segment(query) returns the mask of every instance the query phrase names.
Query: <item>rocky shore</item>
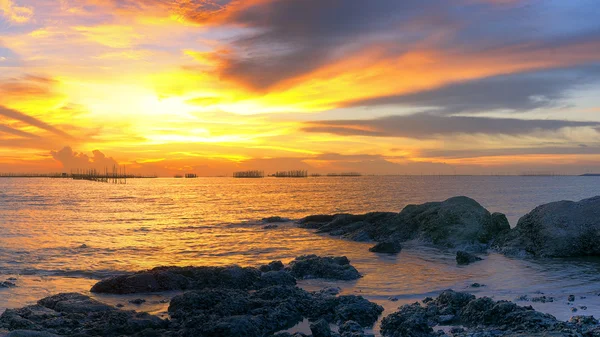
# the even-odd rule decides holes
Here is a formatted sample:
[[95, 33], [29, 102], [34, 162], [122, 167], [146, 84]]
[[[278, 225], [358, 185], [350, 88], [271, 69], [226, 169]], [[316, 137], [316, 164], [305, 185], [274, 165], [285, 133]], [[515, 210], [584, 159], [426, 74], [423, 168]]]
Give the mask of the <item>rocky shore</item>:
[[[600, 324], [593, 316], [574, 316], [568, 321], [561, 321], [552, 316], [512, 302], [447, 290], [432, 298], [401, 306], [392, 313], [382, 317], [385, 308], [361, 296], [339, 294], [339, 287], [308, 291], [297, 286], [298, 280], [319, 279], [351, 281], [363, 277], [345, 256], [331, 256], [303, 255], [286, 264], [276, 261], [256, 267], [226, 266], [174, 267], [168, 266], [107, 278], [96, 283], [91, 289], [91, 293], [120, 295], [180, 291], [168, 304], [167, 319], [110, 305], [84, 294], [64, 293], [40, 299], [36, 304], [17, 309], [8, 309], [0, 317], [0, 336], [50, 337], [55, 336], [185, 336], [216, 337], [234, 336], [263, 337], [308, 337], [293, 328], [300, 323], [308, 320], [313, 337], [366, 337], [376, 322], [381, 321], [379, 332], [383, 337], [427, 337], [431, 336], [476, 337], [509, 336], [565, 336], [600, 337]], [[298, 226], [313, 229], [320, 233], [355, 241], [373, 241], [371, 252], [378, 254], [402, 254], [403, 246], [409, 241], [455, 251], [457, 264], [481, 263], [482, 254], [491, 249], [515, 257], [571, 257], [600, 255], [600, 197], [574, 202], [563, 201], [539, 206], [521, 218], [515, 228], [511, 229], [505, 216], [500, 213], [491, 213], [474, 200], [466, 197], [455, 197], [445, 201], [406, 206], [400, 213], [370, 213], [362, 215], [343, 214], [310, 216], [298, 221]], [[262, 220], [266, 224], [289, 222], [287, 218], [272, 217]], [[520, 301], [553, 302], [555, 298], [542, 296]], [[0, 284], [6, 288], [13, 287], [13, 283], [7, 281]], [[141, 298], [129, 302], [144, 303]], [[474, 282], [473, 289], [483, 286]]]
[[[299, 257], [286, 265], [277, 261], [256, 268], [235, 266], [219, 267], [156, 268], [152, 270], [110, 278], [99, 282], [93, 287], [92, 291], [118, 294], [179, 289], [186, 291], [172, 298], [168, 307], [169, 320], [152, 315], [118, 308], [79, 293], [64, 293], [41, 299], [36, 304], [17, 309], [8, 309], [0, 317], [0, 334], [11, 337], [96, 336], [122, 336], [279, 337], [367, 337], [372, 335], [365, 331], [381, 318], [384, 308], [360, 296], [338, 294], [339, 289], [325, 289], [310, 292], [296, 286], [296, 279], [308, 277], [326, 277], [330, 279], [345, 279], [362, 277], [345, 257], [320, 257], [312, 255]], [[536, 311], [531, 306], [520, 306], [510, 301], [496, 301], [488, 297], [477, 297], [469, 293], [446, 290], [436, 297], [401, 306], [394, 312], [382, 318], [380, 332], [383, 337], [423, 337], [574, 336], [589, 337], [600, 336], [600, 324], [593, 316], [575, 316], [565, 323], [554, 316]], [[298, 332], [285, 332], [304, 320], [309, 320], [312, 334], [308, 335]]]
[[377, 243], [370, 251], [380, 253], [396, 254], [400, 252], [402, 243], [410, 241], [458, 251], [457, 262], [464, 263], [476, 262], [479, 257], [466, 254], [473, 253], [485, 253], [489, 248], [507, 255], [519, 257], [565, 257], [600, 256], [600, 196], [576, 202], [568, 201], [555, 202], [539, 206], [521, 218], [515, 228], [511, 228], [505, 215], [501, 213], [491, 213], [474, 200], [467, 197], [454, 197], [441, 202], [430, 202], [418, 205], [408, 205], [400, 213], [376, 212], [359, 215], [347, 214], [323, 215], [311, 215], [300, 220], [296, 223], [303, 228], [315, 229], [317, 233], [327, 234], [349, 240], [366, 242], [373, 241]]

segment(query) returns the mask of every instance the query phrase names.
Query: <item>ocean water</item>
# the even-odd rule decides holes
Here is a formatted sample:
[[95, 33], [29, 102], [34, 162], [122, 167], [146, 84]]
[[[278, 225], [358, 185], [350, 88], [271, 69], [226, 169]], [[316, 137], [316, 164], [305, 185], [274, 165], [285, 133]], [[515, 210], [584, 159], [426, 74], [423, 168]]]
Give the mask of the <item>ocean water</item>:
[[[97, 280], [107, 276], [165, 265], [222, 265], [235, 264], [253, 266], [274, 260], [289, 261], [302, 254], [347, 255], [364, 277], [356, 281], [340, 282], [313, 280], [300, 282], [301, 287], [312, 290], [328, 286], [339, 286], [344, 294], [360, 294], [383, 305], [388, 315], [400, 305], [416, 301], [448, 288], [471, 291], [476, 294], [511, 300], [523, 295], [536, 296], [540, 293], [557, 298], [553, 303], [520, 302], [567, 320], [573, 314], [600, 315], [600, 259], [551, 259], [521, 260], [490, 253], [484, 261], [468, 266], [456, 266], [452, 252], [428, 248], [407, 246], [397, 257], [368, 253], [369, 243], [350, 242], [295, 227], [292, 221], [272, 230], [264, 230], [259, 220], [264, 217], [279, 216], [295, 219], [312, 214], [381, 211], [399, 211], [408, 204], [442, 200], [459, 194], [472, 197], [492, 212], [504, 212], [514, 227], [519, 218], [540, 204], [560, 200], [579, 200], [600, 194], [600, 177], [466, 177], [398, 176], [394, 177], [324, 177], [301, 179], [246, 179], [218, 178], [129, 180], [126, 186], [64, 179], [0, 179], [0, 282], [13, 277], [16, 288], [0, 289], [0, 311], [33, 303], [43, 297], [60, 292], [75, 291], [89, 294], [89, 289]], [[144, 306], [128, 305], [126, 296], [92, 295], [108, 303], [123, 303], [128, 308], [164, 315], [165, 305], [159, 301], [170, 298], [174, 293], [147, 295], [148, 301]], [[578, 296], [574, 304], [567, 304], [566, 297], [571, 294]], [[486, 287], [468, 288], [473, 282], [484, 283]]]

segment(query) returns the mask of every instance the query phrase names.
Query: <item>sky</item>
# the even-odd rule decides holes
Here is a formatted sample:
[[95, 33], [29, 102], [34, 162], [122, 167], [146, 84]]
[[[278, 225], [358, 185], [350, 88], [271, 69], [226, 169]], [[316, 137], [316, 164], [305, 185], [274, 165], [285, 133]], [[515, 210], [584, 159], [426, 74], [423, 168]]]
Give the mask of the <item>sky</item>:
[[594, 0], [85, 0], [0, 0], [0, 172], [65, 172], [76, 169], [126, 166], [129, 172], [166, 176], [188, 172], [203, 175], [228, 175], [237, 170], [259, 169], [271, 173], [281, 170], [301, 169], [316, 173], [360, 171], [365, 174], [512, 174], [535, 173], [578, 174], [600, 171], [600, 5]]

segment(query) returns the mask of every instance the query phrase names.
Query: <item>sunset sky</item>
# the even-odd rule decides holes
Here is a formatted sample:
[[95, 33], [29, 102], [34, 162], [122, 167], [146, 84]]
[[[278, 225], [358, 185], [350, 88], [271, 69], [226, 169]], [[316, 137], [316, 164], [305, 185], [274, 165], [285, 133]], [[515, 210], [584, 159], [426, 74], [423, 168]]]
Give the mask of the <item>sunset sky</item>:
[[548, 172], [575, 174], [600, 171], [600, 4], [595, 0], [125, 0], [0, 0], [0, 172], [57, 172], [80, 168], [126, 165], [131, 172], [164, 175], [187, 172], [203, 175], [220, 175], [243, 169], [277, 170], [304, 169], [317, 173], [359, 171], [368, 174], [471, 174]]

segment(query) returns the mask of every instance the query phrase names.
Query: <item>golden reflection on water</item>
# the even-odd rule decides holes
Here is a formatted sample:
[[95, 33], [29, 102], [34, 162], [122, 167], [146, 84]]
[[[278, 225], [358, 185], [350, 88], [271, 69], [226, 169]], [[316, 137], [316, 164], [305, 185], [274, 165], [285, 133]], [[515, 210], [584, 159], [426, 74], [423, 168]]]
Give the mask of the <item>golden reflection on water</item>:
[[[45, 296], [64, 291], [86, 292], [97, 279], [120, 272], [141, 270], [163, 265], [223, 265], [236, 264], [254, 266], [276, 260], [287, 262], [302, 254], [346, 255], [365, 277], [353, 282], [303, 281], [301, 286], [315, 289], [325, 286], [341, 286], [344, 293], [362, 294], [392, 310], [400, 304], [420, 299], [431, 292], [451, 288], [465, 289], [472, 281], [489, 285], [476, 291], [510, 299], [528, 292], [543, 290], [548, 293], [600, 291], [600, 268], [596, 262], [562, 265], [533, 263], [491, 255], [484, 261], [465, 268], [457, 266], [450, 252], [407, 246], [399, 256], [384, 256], [367, 252], [371, 244], [344, 241], [328, 236], [319, 236], [288, 223], [272, 230], [263, 230], [260, 218], [275, 215], [296, 218], [311, 214], [326, 213], [382, 211], [399, 211], [407, 204], [443, 199], [457, 195], [470, 195], [492, 211], [506, 212], [511, 222], [539, 204], [559, 199], [580, 199], [594, 195], [600, 186], [600, 179], [569, 177], [384, 177], [237, 180], [228, 178], [168, 179], [131, 180], [126, 186], [59, 179], [0, 179], [0, 281], [16, 274], [18, 288], [0, 290], [0, 308], [21, 306]], [[155, 303], [144, 310], [160, 312], [164, 306]], [[399, 297], [399, 302], [390, 302], [387, 297]], [[588, 314], [599, 305], [590, 303]], [[121, 300], [105, 296], [106, 302]]]

